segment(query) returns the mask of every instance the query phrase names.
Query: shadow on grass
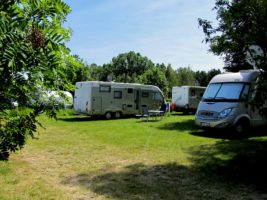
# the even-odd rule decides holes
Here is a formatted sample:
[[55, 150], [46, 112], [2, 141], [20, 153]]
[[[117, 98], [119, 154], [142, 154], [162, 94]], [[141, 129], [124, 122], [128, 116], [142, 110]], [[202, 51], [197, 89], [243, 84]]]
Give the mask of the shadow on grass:
[[193, 119], [188, 119], [190, 120], [185, 120], [180, 122], [176, 122], [166, 123], [161, 126], [158, 127], [159, 129], [164, 130], [169, 130], [186, 131], [194, 131], [199, 130], [199, 128], [195, 126], [194, 121]]
[[267, 194], [267, 164], [266, 160], [267, 150], [267, 140], [254, 140], [245, 139], [241, 140], [226, 140], [218, 142], [213, 145], [204, 145], [199, 147], [195, 147], [190, 149], [191, 159], [194, 164], [193, 168], [200, 172], [213, 177], [218, 177], [225, 183], [231, 183], [235, 185], [240, 185], [249, 186], [257, 190]]
[[[181, 197], [185, 191], [183, 187], [187, 185], [191, 187], [198, 184], [196, 178], [191, 178], [190, 181], [187, 178], [189, 172], [185, 167], [179, 166], [171, 163], [165, 165], [147, 166], [140, 164], [130, 165], [125, 167], [122, 171], [116, 172], [112, 171], [110, 172], [106, 172], [95, 175], [95, 173], [81, 174], [75, 177], [68, 178], [64, 182], [68, 184], [77, 184], [98, 194], [104, 195], [111, 198], [116, 199], [143, 199], [147, 200], [156, 199], [177, 199], [177, 197]], [[195, 177], [194, 175], [189, 177]]]
[[62, 121], [71, 122], [78, 122], [91, 121], [95, 121], [96, 119], [91, 118], [93, 117], [87, 116], [76, 116], [72, 117], [58, 117], [58, 120]]
[[[109, 120], [104, 117], [106, 116], [97, 116], [81, 115], [73, 115], [69, 117], [58, 117], [58, 120], [69, 122], [75, 122], [92, 121], [102, 121], [119, 120], [135, 118], [138, 119], [140, 118], [133, 115], [124, 115], [120, 117], [122, 118], [116, 119], [113, 115], [113, 118], [109, 119]], [[153, 121], [155, 120], [150, 120]]]
[[191, 135], [203, 137], [219, 139], [224, 139], [235, 140], [246, 139], [250, 138], [257, 137], [267, 136], [267, 132], [263, 130], [266, 130], [266, 126], [262, 127], [251, 127], [249, 131], [247, 133], [239, 134], [235, 133], [233, 130], [229, 129], [208, 129], [204, 130], [198, 129], [200, 131], [194, 131], [190, 132]]
[[189, 200], [224, 199], [230, 200], [241, 199], [267, 199], [267, 164], [266, 160], [267, 150], [267, 140], [263, 138], [255, 139], [229, 140], [221, 140], [213, 144], [207, 144], [188, 148], [187, 151], [191, 165], [187, 166], [180, 165], [176, 163], [169, 163], [161, 165], [145, 165], [141, 163], [127, 166], [119, 170], [117, 169], [107, 168], [94, 172], [78, 174], [75, 176], [67, 177], [63, 180], [63, 184], [78, 186], [94, 192], [94, 193], [105, 196], [109, 198], [121, 200], [128, 199], [143, 199], [147, 200], [158, 199], [184, 199]]
[[[205, 159], [193, 167], [189, 167], [178, 165], [174, 163], [170, 163], [162, 165], [147, 166], [142, 164], [129, 165], [119, 171], [114, 171], [105, 169], [98, 172], [79, 174], [77, 176], [65, 178], [63, 183], [69, 185], [79, 186], [94, 192], [94, 193], [114, 199], [142, 199], [146, 200], [159, 199], [173, 200], [174, 199], [190, 199], [194, 200], [219, 199], [263, 199], [267, 197], [263, 190], [266, 185], [262, 180], [267, 177], [264, 175], [258, 183], [253, 175], [258, 175], [257, 169], [253, 168], [253, 171], [246, 175], [245, 179], [242, 179], [243, 173], [247, 170], [241, 170], [241, 173], [237, 167], [236, 162], [232, 161], [227, 162], [219, 161], [213, 157], [207, 159], [206, 155], [198, 154], [199, 159], [193, 160], [198, 162], [204, 157]], [[250, 183], [249, 178], [254, 178]], [[262, 170], [266, 165], [260, 168]], [[248, 185], [243, 184], [248, 183]]]

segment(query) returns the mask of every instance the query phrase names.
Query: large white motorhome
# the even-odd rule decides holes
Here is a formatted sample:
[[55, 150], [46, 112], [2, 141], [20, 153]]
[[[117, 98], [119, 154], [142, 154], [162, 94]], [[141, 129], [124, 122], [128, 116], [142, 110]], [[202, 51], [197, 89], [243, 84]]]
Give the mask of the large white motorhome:
[[175, 111], [182, 111], [183, 113], [194, 112], [197, 110], [197, 107], [201, 99], [206, 87], [196, 86], [174, 86], [172, 89], [172, 104], [176, 105], [174, 107]]
[[255, 97], [261, 93], [257, 89], [257, 80], [260, 72], [257, 70], [243, 70], [236, 73], [226, 73], [217, 75], [211, 79], [210, 83], [206, 89], [202, 99], [198, 107], [195, 117], [195, 123], [199, 126], [205, 128], [205, 127], [216, 128], [225, 128], [229, 127], [239, 133], [245, 132], [251, 126], [258, 126], [266, 124], [267, 120], [261, 112], [261, 108], [262, 110], [267, 105], [263, 102], [260, 108], [253, 106], [253, 101], [255, 104]]
[[77, 113], [86, 114], [92, 116], [104, 116], [108, 119], [113, 118], [111, 117], [119, 118], [123, 115], [133, 115], [142, 114], [144, 109], [148, 109], [153, 110], [158, 109], [165, 101], [162, 91], [156, 86], [131, 83], [102, 82], [100, 81], [86, 81], [84, 82], [77, 82], [74, 97], [74, 109]]

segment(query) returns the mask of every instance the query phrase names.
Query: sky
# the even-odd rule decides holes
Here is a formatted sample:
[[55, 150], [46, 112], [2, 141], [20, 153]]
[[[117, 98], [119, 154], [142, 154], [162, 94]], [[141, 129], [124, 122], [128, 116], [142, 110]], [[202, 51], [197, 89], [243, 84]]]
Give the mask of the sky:
[[78, 55], [89, 64], [95, 63], [99, 65], [111, 62], [112, 58], [124, 53], [131, 51], [139, 52], [143, 56], [145, 56], [155, 63], [171, 64], [172, 68], [176, 69], [180, 67], [189, 67], [195, 71], [201, 70], [208, 71], [212, 69], [223, 69], [223, 59], [208, 52], [209, 46], [203, 42], [205, 36], [202, 30], [198, 25], [198, 18], [202, 18], [216, 23], [216, 14], [212, 9], [215, 3], [215, 0], [114, 0], [63, 0], [71, 7], [72, 11], [67, 17], [67, 21], [63, 26], [71, 28], [73, 32], [70, 41], [66, 44], [71, 50], [72, 54]]

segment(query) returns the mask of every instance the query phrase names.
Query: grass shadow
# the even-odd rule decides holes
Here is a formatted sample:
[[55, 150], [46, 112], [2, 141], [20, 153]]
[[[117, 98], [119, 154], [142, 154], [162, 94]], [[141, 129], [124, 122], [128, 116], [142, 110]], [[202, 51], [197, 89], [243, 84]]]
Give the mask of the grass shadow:
[[68, 122], [77, 122], [92, 121], [98, 120], [100, 119], [95, 119], [89, 116], [74, 116], [70, 117], [58, 117], [58, 120]]
[[[194, 164], [194, 168], [202, 173], [209, 175], [211, 177], [218, 177], [222, 182], [226, 183], [230, 183], [234, 185], [241, 185], [253, 188], [255, 190], [259, 191], [264, 194], [267, 194], [267, 181], [266, 183], [267, 175], [267, 164], [266, 160], [267, 148], [267, 140], [256, 140], [244, 139], [242, 140], [223, 140], [212, 145], [204, 145], [200, 147], [191, 148], [190, 151], [191, 159]], [[267, 197], [265, 195], [265, 200]]]
[[180, 122], [176, 122], [166, 123], [161, 126], [158, 127], [159, 129], [164, 130], [169, 130], [186, 131], [195, 131], [200, 129], [196, 126], [195, 127], [194, 120], [192, 119], [188, 119], [190, 120], [185, 120]]
[[135, 118], [132, 116], [123, 116], [119, 119], [117, 119], [113, 118], [108, 120], [103, 116], [95, 116], [79, 115], [74, 116], [76, 115], [68, 117], [61, 117], [61, 116], [57, 118], [59, 120], [69, 122], [76, 122], [93, 121], [100, 121], [119, 120], [124, 119]]
[[100, 195], [103, 195], [109, 198], [121, 200], [127, 199], [131, 200], [135, 199], [154, 200], [162, 199], [171, 200], [175, 199], [188, 200], [224, 199], [255, 199], [252, 197], [261, 197], [263, 194], [254, 190], [254, 188], [245, 187], [241, 184], [236, 184], [229, 182], [223, 182], [216, 176], [206, 172], [208, 170], [200, 171], [198, 170], [203, 168], [194, 169], [189, 167], [178, 165], [175, 163], [167, 163], [169, 164], [149, 166], [142, 164], [136, 164], [127, 166], [119, 171], [105, 169], [96, 172], [79, 174], [77, 176], [65, 178], [63, 184], [79, 186]]
[[263, 130], [266, 130], [266, 126], [262, 126], [260, 127], [251, 127], [249, 131], [247, 133], [241, 134], [236, 134], [233, 130], [229, 129], [207, 129], [198, 131], [194, 131], [190, 132], [191, 135], [203, 137], [218, 139], [224, 139], [235, 140], [246, 139], [250, 138], [257, 137], [267, 136], [267, 132]]

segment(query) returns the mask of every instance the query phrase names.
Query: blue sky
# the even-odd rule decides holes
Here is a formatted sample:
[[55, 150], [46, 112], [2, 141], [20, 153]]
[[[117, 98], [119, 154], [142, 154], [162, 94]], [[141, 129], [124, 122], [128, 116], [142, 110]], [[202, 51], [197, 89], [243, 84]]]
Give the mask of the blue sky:
[[204, 34], [198, 26], [197, 18], [204, 18], [216, 22], [215, 17], [215, 13], [212, 9], [214, 5], [214, 0], [64, 0], [72, 9], [72, 13], [68, 15], [67, 21], [63, 26], [72, 28], [73, 34], [67, 45], [71, 49], [73, 54], [77, 54], [89, 64], [94, 63], [100, 65], [111, 62], [112, 58], [117, 56], [121, 53], [132, 51], [138, 52], [142, 55], [147, 57], [155, 63], [171, 64], [174, 69], [190, 66], [194, 71], [201, 70], [222, 69], [223, 65], [222, 59], [208, 52], [208, 45], [202, 42]]

